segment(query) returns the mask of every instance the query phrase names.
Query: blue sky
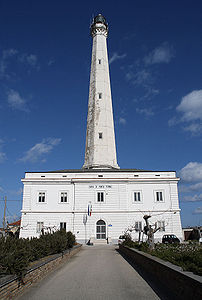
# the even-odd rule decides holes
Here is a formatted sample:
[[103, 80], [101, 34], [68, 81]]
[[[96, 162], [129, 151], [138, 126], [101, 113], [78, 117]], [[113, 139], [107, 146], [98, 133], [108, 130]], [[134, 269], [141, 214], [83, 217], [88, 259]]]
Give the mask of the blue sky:
[[92, 16], [102, 12], [109, 24], [108, 48], [110, 68], [118, 162], [121, 168], [138, 168], [148, 170], [176, 170], [181, 179], [179, 186], [179, 193], [182, 221], [183, 226], [202, 225], [202, 41], [202, 1], [132, 1], [116, 2], [103, 1], [99, 3], [92, 1], [35, 1], [20, 1], [0, 0], [0, 7], [0, 202], [1, 220], [3, 213], [3, 198], [6, 194], [9, 200], [7, 210], [8, 220], [20, 215], [22, 195], [21, 179], [26, 171], [42, 171], [81, 168], [84, 161], [85, 139], [92, 40], [89, 33], [89, 28]]

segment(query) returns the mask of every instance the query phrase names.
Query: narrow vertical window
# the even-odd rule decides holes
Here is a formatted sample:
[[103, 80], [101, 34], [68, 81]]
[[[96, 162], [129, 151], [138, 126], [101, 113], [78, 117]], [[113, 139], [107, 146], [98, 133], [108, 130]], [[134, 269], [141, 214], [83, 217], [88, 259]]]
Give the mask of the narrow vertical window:
[[98, 59], [98, 63], [101, 64], [101, 59]]
[[44, 223], [42, 222], [37, 222], [36, 232], [38, 233], [42, 233], [42, 231]]
[[137, 231], [141, 231], [142, 229], [142, 222], [141, 221], [137, 221], [136, 223], [135, 221], [135, 230]]
[[102, 139], [103, 136], [101, 132], [99, 134], [99, 139]]
[[60, 202], [63, 203], [67, 203], [67, 192], [61, 192], [60, 198]]
[[156, 194], [156, 201], [158, 202], [162, 202], [163, 200], [163, 193], [161, 191], [157, 191]]
[[104, 202], [104, 192], [98, 192], [97, 195], [97, 202]]
[[140, 202], [141, 200], [141, 193], [139, 192], [134, 192], [134, 201], [136, 202]]
[[102, 93], [98, 93], [98, 98], [101, 99], [102, 99]]
[[66, 222], [60, 222], [60, 230], [65, 229], [66, 231]]
[[45, 192], [39, 192], [38, 197], [38, 202], [40, 203], [44, 203], [45, 201]]
[[165, 221], [157, 221], [155, 225], [157, 225], [154, 227], [159, 228], [159, 231], [165, 231]]

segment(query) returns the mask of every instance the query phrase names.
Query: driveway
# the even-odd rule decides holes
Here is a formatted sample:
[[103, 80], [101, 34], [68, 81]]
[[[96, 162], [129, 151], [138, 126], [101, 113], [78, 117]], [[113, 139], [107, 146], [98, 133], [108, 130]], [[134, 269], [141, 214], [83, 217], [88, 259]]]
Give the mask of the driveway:
[[111, 300], [116, 299], [139, 299], [160, 299], [146, 282], [116, 250], [115, 246], [105, 245], [99, 246], [83, 246], [83, 249], [73, 257], [59, 269], [53, 272], [47, 277], [27, 290], [24, 295], [18, 298], [21, 300], [36, 300], [41, 299], [46, 300], [84, 299], [88, 300], [95, 299]]

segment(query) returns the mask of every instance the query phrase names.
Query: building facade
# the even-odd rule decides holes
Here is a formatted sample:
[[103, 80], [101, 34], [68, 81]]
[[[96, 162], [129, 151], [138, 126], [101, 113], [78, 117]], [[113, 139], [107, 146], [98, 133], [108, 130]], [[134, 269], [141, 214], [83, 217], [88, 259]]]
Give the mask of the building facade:
[[182, 233], [177, 185], [179, 179], [174, 171], [148, 171], [133, 169], [120, 169], [117, 163], [113, 116], [107, 49], [108, 24], [102, 15], [98, 15], [94, 19], [90, 29], [93, 40], [89, 94], [85, 158], [83, 169], [75, 170], [63, 170], [48, 172], [28, 172], [22, 180], [24, 185], [21, 230], [19, 236], [25, 238], [34, 236], [39, 237], [42, 231], [52, 232], [61, 228], [72, 231], [76, 235], [77, 241], [83, 243], [89, 241], [96, 243], [105, 241], [116, 243], [120, 235], [128, 229], [133, 227], [132, 235], [134, 239], [138, 239], [139, 233], [144, 227], [143, 215], [151, 215], [150, 223], [161, 229], [155, 234], [155, 241], [161, 241], [163, 235], [173, 233], [182, 239]]

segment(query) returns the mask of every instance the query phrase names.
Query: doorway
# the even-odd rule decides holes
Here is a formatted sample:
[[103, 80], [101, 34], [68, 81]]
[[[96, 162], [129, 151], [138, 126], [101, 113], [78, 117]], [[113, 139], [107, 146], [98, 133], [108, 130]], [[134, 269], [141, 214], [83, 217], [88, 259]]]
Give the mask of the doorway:
[[96, 238], [100, 240], [101, 239], [106, 239], [106, 225], [105, 221], [101, 220], [99, 220], [98, 222], [97, 220], [96, 227]]

